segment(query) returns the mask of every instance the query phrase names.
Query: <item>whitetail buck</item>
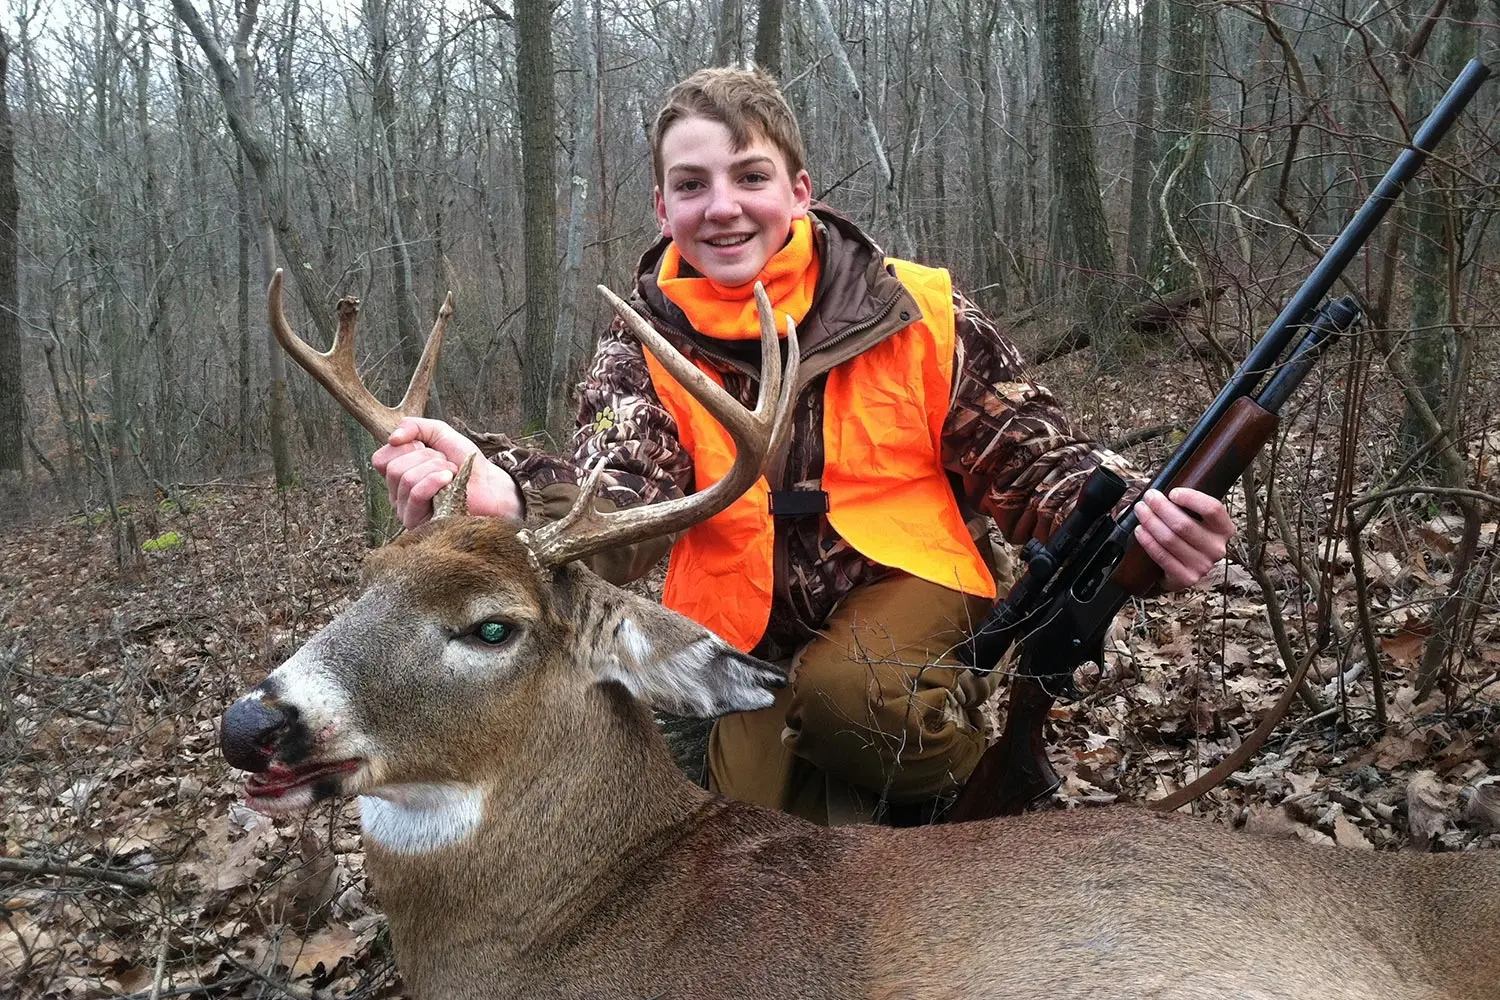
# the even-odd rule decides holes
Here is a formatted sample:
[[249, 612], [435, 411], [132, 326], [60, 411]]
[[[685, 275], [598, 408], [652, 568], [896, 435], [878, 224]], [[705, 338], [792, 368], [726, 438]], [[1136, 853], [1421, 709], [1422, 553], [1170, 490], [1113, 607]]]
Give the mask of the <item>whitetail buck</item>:
[[[364, 595], [224, 715], [225, 757], [249, 772], [249, 800], [270, 815], [295, 813], [331, 796], [359, 795], [368, 871], [388, 918], [408, 989], [423, 1000], [482, 998], [954, 998], [1243, 998], [1247, 1000], [1474, 1000], [1500, 997], [1500, 853], [1379, 855], [1234, 834], [1203, 821], [1121, 807], [903, 830], [868, 826], [827, 829], [706, 793], [677, 771], [646, 706], [705, 716], [766, 706], [782, 675], [679, 616], [603, 582], [575, 561], [592, 552], [712, 514], [757, 475], [797, 391], [795, 339], [783, 379], [769, 322], [763, 321], [763, 393], [754, 415], [735, 407], [637, 321], [639, 336], [734, 429], [741, 459], [724, 491], [600, 517], [584, 494], [570, 521], [528, 531], [492, 518], [438, 518], [370, 555]], [[378, 437], [396, 419], [353, 382], [344, 386]], [[273, 322], [286, 331], [273, 285]]]

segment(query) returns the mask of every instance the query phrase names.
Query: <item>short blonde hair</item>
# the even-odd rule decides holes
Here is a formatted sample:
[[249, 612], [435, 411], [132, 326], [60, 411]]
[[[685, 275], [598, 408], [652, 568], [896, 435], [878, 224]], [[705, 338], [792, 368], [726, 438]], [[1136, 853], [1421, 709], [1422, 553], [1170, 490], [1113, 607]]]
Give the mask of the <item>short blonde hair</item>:
[[773, 77], [759, 68], [743, 69], [717, 67], [700, 70], [674, 86], [668, 93], [651, 129], [650, 144], [655, 183], [663, 183], [662, 141], [672, 124], [690, 117], [699, 117], [718, 122], [729, 130], [736, 152], [745, 148], [758, 137], [763, 137], [783, 153], [789, 176], [794, 177], [805, 168], [805, 151], [796, 118]]

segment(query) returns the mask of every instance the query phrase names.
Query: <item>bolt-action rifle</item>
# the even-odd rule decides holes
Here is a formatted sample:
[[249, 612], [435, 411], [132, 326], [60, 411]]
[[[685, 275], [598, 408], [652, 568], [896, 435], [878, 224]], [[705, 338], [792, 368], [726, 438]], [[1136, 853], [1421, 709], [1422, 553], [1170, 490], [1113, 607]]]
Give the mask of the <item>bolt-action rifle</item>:
[[[1102, 662], [1104, 637], [1116, 613], [1130, 598], [1147, 596], [1160, 586], [1161, 570], [1132, 537], [1138, 522], [1132, 509], [1115, 519], [1111, 512], [1127, 491], [1126, 482], [1101, 466], [1088, 479], [1072, 512], [1044, 544], [1033, 539], [1022, 549], [1026, 570], [965, 645], [962, 658], [976, 673], [995, 670], [1014, 644], [1020, 644], [1003, 734], [981, 759], [949, 816], [950, 823], [1019, 813], [1053, 793], [1060, 782], [1047, 757], [1043, 726], [1055, 698], [1073, 693], [1073, 670], [1084, 662]], [[1186, 486], [1221, 499], [1275, 432], [1280, 409], [1332, 341], [1361, 317], [1359, 305], [1347, 296], [1318, 307], [1336, 281], [1490, 73], [1476, 59], [1468, 64], [1360, 209], [1147, 488], [1163, 491]]]

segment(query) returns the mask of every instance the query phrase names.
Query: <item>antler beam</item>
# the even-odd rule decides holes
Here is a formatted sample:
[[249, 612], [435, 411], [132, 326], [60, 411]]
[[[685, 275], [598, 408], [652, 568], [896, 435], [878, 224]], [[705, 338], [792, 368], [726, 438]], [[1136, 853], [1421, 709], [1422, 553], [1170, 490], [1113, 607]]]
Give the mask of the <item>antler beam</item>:
[[423, 414], [447, 323], [453, 311], [452, 292], [447, 293], [404, 397], [396, 407], [384, 406], [364, 385], [355, 365], [354, 352], [355, 323], [359, 305], [358, 299], [351, 297], [342, 298], [337, 306], [338, 324], [333, 345], [327, 352], [318, 352], [292, 331], [284, 316], [282, 301], [283, 271], [277, 268], [268, 288], [268, 313], [273, 334], [287, 353], [314, 378], [364, 427], [380, 442], [384, 442], [403, 418]]

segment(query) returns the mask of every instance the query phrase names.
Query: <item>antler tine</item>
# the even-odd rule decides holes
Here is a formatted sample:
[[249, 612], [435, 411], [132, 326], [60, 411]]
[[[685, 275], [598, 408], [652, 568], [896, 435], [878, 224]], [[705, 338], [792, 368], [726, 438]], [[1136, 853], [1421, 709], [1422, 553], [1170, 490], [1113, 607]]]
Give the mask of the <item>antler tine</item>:
[[453, 295], [450, 289], [445, 297], [403, 398], [395, 409], [404, 416], [423, 416], [430, 389], [430, 385], [444, 337], [448, 321], [453, 312]]
[[462, 464], [453, 479], [433, 496], [431, 518], [435, 520], [453, 516], [462, 516], [468, 514], [467, 499], [467, 489], [475, 459], [475, 455], [471, 453]]
[[[787, 389], [774, 398], [775, 412], [772, 423], [771, 437], [765, 452], [767, 462], [782, 454], [792, 427], [791, 411], [795, 400], [795, 391], [800, 364], [800, 351], [795, 322], [788, 315], [786, 337], [788, 351], [782, 383]], [[775, 335], [773, 310], [761, 284], [757, 282], [755, 290], [760, 318], [763, 349], [768, 340], [774, 343]], [[759, 414], [762, 404], [768, 399], [763, 381], [756, 411]]]
[[316, 351], [293, 331], [285, 319], [282, 301], [283, 271], [277, 268], [268, 287], [268, 313], [273, 334], [286, 352], [336, 399], [340, 405], [379, 441], [384, 441], [405, 416], [421, 416], [425, 409], [432, 377], [448, 320], [452, 313], [452, 296], [450, 291], [440, 310], [404, 397], [397, 407], [384, 406], [364, 385], [356, 367], [354, 355], [355, 326], [359, 303], [356, 298], [346, 297], [337, 304], [338, 324], [333, 344], [327, 352]]
[[674, 348], [625, 302], [600, 285], [600, 291], [630, 329], [679, 383], [725, 427], [736, 444], [736, 460], [722, 479], [703, 490], [686, 497], [604, 514], [593, 510], [593, 491], [602, 471], [602, 462], [591, 470], [573, 510], [562, 519], [537, 529], [526, 538], [540, 566], [553, 566], [579, 559], [598, 551], [676, 532], [714, 516], [750, 489], [787, 437], [800, 357], [794, 324], [788, 323], [786, 370], [782, 365], [771, 303], [758, 282], [755, 291], [760, 323], [762, 361], [759, 397], [754, 412], [746, 409]]

